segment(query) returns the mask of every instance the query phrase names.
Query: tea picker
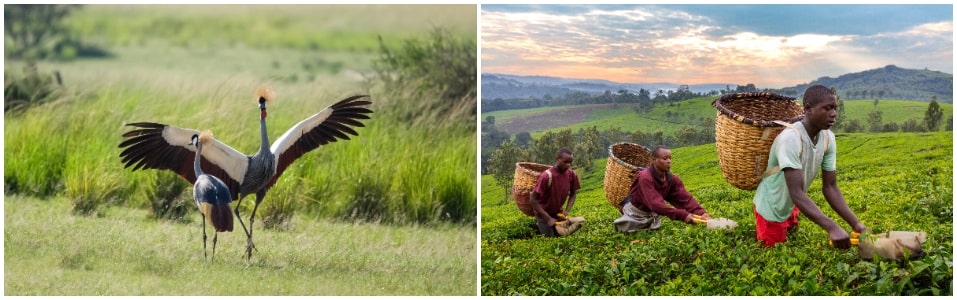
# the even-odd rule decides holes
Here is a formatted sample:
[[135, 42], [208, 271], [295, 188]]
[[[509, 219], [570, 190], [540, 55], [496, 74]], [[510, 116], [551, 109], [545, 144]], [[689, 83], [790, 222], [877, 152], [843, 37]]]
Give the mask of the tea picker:
[[756, 238], [768, 247], [787, 241], [787, 231], [798, 225], [800, 217], [806, 218], [826, 231], [830, 239], [842, 242], [833, 244], [839, 248], [849, 248], [849, 234], [821, 211], [820, 207], [807, 194], [812, 183], [819, 173], [821, 178], [821, 192], [829, 205], [856, 233], [869, 231], [848, 206], [837, 184], [837, 152], [835, 136], [829, 129], [834, 125], [836, 119], [837, 97], [835, 91], [820, 84], [806, 88], [803, 94], [803, 105], [799, 105], [795, 99], [770, 93], [742, 93], [725, 95], [715, 100], [713, 105], [718, 111], [716, 122], [716, 144], [721, 168], [726, 180], [739, 189], [754, 190], [753, 205], [756, 228]]
[[[637, 151], [621, 151], [629, 148], [613, 145], [609, 150], [609, 167], [606, 167], [606, 195], [611, 203], [620, 205], [621, 216], [613, 221], [617, 231], [627, 233], [643, 230], [654, 230], [660, 228], [664, 218], [695, 225], [694, 219], [704, 220], [709, 217], [708, 212], [686, 188], [679, 176], [671, 172], [673, 158], [670, 149], [663, 145], [654, 146], [650, 151], [650, 162], [647, 162], [647, 168], [640, 168], [626, 160], [638, 162], [629, 157], [647, 158], [643, 147], [632, 147]], [[617, 186], [622, 186], [620, 194], [614, 195]], [[632, 167], [627, 169], [618, 167], [626, 164]], [[625, 172], [614, 172], [620, 168]], [[615, 173], [622, 175], [608, 176]]]
[[[569, 220], [566, 215], [571, 211], [575, 203], [577, 191], [582, 187], [576, 172], [570, 168], [575, 156], [569, 148], [562, 148], [557, 151], [554, 166], [548, 166], [521, 162], [516, 164], [516, 176], [513, 188], [516, 198], [516, 203], [524, 214], [535, 216], [536, 221], [534, 225], [542, 235], [551, 237], [569, 235], [580, 228], [582, 222], [578, 222], [579, 219]], [[532, 170], [528, 170], [523, 166], [536, 167]], [[522, 207], [531, 207], [530, 211], [525, 211]]]
[[[517, 206], [520, 211], [527, 216], [536, 217], [530, 201], [531, 194], [538, 179], [551, 166], [529, 162], [518, 162], [516, 165], [512, 191]], [[555, 225], [555, 232], [560, 236], [566, 236], [570, 235], [579, 229], [584, 221], [584, 217], [577, 217], [569, 218], [562, 213], [558, 213], [559, 220]], [[533, 228], [538, 228], [536, 224], [532, 224]]]

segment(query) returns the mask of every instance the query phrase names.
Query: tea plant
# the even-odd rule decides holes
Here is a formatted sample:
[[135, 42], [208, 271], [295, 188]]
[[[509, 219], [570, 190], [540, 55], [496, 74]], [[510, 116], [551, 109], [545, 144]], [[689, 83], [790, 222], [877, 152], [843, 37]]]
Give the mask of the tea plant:
[[[756, 241], [752, 202], [753, 192], [735, 189], [722, 179], [714, 144], [674, 149], [672, 169], [712, 216], [731, 218], [740, 224], [734, 231], [711, 230], [666, 219], [659, 230], [624, 234], [615, 231], [612, 221], [621, 215], [606, 201], [603, 190], [604, 160], [594, 160], [595, 171], [582, 174], [582, 185], [572, 215], [586, 217], [586, 225], [572, 236], [560, 238], [544, 238], [528, 225], [535, 221], [519, 212], [513, 203], [493, 205], [499, 201], [483, 202], [482, 212], [481, 249], [482, 295], [953, 295], [952, 139], [950, 133], [887, 133], [883, 134], [838, 134], [838, 182], [849, 205], [861, 220], [875, 232], [898, 230], [927, 232], [928, 240], [923, 245], [926, 255], [919, 259], [905, 261], [861, 260], [855, 247], [845, 250], [828, 247], [826, 232], [806, 218], [801, 218], [801, 226], [786, 242], [767, 249]], [[820, 179], [816, 179], [809, 194], [828, 216], [849, 229], [827, 205], [821, 194]], [[483, 176], [482, 198], [500, 199], [500, 189], [485, 190], [491, 177]]]

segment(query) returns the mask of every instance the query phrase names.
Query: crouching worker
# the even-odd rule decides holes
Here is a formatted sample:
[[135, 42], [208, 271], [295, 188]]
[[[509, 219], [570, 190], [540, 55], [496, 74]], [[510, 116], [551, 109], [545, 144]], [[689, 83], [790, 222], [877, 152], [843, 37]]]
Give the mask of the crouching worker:
[[675, 175], [670, 172], [672, 158], [670, 149], [658, 144], [652, 150], [652, 164], [646, 169], [638, 172], [630, 188], [630, 194], [625, 200], [629, 200], [622, 208], [623, 215], [614, 221], [617, 230], [623, 232], [634, 232], [640, 230], [652, 230], [660, 228], [662, 215], [671, 219], [685, 222], [691, 224], [695, 215], [705, 219], [709, 218], [707, 212], [685, 188], [681, 180]]
[[576, 197], [576, 192], [580, 187], [580, 183], [576, 173], [570, 167], [574, 159], [571, 151], [566, 148], [561, 148], [556, 155], [556, 164], [541, 174], [538, 179], [530, 196], [530, 204], [536, 215], [537, 227], [542, 234], [551, 237], [569, 235], [580, 228], [583, 219], [579, 218], [568, 219], [568, 214], [574, 204]]
[[818, 171], [821, 170], [823, 196], [831, 207], [857, 233], [869, 231], [858, 219], [848, 206], [837, 185], [835, 136], [829, 129], [833, 124], [836, 117], [836, 95], [828, 88], [821, 85], [816, 85], [807, 89], [803, 96], [804, 117], [801, 121], [791, 124], [776, 137], [770, 149], [768, 164], [764, 177], [758, 186], [753, 199], [757, 233], [757, 240], [763, 241], [764, 245], [769, 247], [781, 242], [785, 242], [787, 233], [796, 230], [798, 223], [798, 215], [803, 214], [826, 231], [834, 247], [845, 249], [851, 246], [849, 234], [830, 218], [825, 215], [814, 201], [808, 197], [807, 192]]

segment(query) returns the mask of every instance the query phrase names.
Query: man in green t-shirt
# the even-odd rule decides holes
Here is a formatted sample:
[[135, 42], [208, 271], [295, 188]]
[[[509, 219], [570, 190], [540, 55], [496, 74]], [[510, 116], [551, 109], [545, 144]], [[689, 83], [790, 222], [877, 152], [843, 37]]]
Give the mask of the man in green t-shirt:
[[757, 239], [763, 241], [765, 246], [770, 247], [777, 243], [786, 241], [786, 233], [797, 228], [799, 213], [803, 213], [812, 221], [827, 231], [830, 239], [835, 247], [845, 249], [851, 247], [849, 234], [831, 219], [826, 216], [807, 194], [807, 190], [820, 168], [822, 175], [822, 192], [829, 205], [858, 233], [869, 230], [857, 218], [847, 205], [836, 181], [836, 147], [834, 134], [828, 129], [834, 124], [836, 113], [836, 96], [833, 91], [821, 85], [815, 85], [806, 90], [803, 97], [805, 117], [801, 121], [791, 124], [776, 137], [771, 147], [765, 177], [760, 183], [753, 199], [757, 230]]

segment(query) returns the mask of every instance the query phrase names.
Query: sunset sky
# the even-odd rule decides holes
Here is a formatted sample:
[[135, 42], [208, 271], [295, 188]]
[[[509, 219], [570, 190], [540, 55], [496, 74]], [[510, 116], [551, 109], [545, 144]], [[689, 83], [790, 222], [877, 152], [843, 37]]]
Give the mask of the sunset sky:
[[668, 82], [686, 84], [723, 83], [742, 84], [753, 83], [760, 88], [777, 88], [809, 82], [821, 76], [833, 76], [879, 68], [891, 64], [904, 68], [932, 70], [953, 73], [953, 5], [481, 5], [481, 73], [495, 73], [609, 80], [624, 83]]

